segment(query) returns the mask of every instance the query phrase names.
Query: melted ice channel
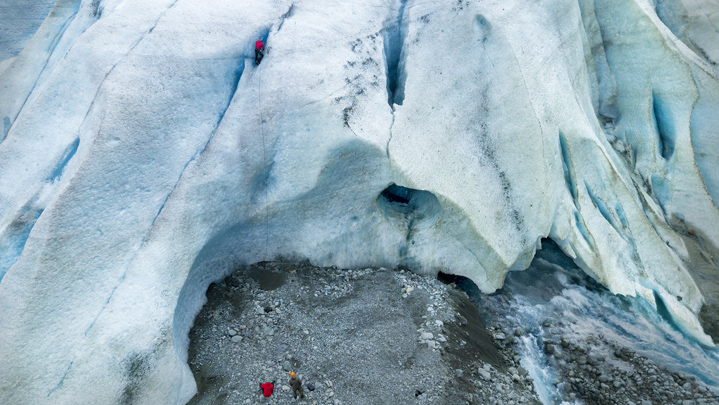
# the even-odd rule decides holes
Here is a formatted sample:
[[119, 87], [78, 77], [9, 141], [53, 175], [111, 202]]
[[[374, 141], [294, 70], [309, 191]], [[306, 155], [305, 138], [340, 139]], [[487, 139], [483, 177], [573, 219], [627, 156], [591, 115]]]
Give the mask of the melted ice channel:
[[517, 325], [529, 329], [530, 333], [519, 338], [519, 350], [523, 367], [527, 369], [534, 382], [538, 396], [544, 404], [562, 403], [560, 388], [563, 383], [556, 378], [558, 374], [542, 351], [542, 341], [549, 332], [541, 326], [547, 320], [562, 320], [561, 334], [569, 336], [603, 336], [606, 340], [627, 348], [673, 371], [692, 375], [715, 389], [719, 388], [719, 351], [703, 347], [694, 340], [683, 334], [660, 310], [655, 310], [644, 298], [616, 296], [587, 276], [568, 258], [563, 254], [555, 244], [550, 242], [540, 251], [526, 271], [509, 273], [503, 288], [494, 295], [484, 296], [467, 280], [459, 281], [460, 287], [466, 290], [479, 307], [484, 322]]

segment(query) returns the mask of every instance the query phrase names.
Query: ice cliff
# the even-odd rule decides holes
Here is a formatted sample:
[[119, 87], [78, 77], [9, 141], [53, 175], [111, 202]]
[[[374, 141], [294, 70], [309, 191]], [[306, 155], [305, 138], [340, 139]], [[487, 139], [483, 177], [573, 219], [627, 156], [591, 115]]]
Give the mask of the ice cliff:
[[[556, 0], [542, 1], [457, 0], [452, 2], [283, 0], [253, 2], [222, 0], [59, 0], [20, 54], [0, 63], [0, 403], [185, 403], [197, 389], [186, 362], [189, 330], [209, 284], [241, 265], [280, 258], [346, 267], [403, 266], [428, 275], [441, 271], [469, 277], [486, 293], [501, 287], [507, 271], [526, 268], [543, 238], [551, 238], [586, 271], [617, 294], [642, 296], [653, 304], [666, 306], [677, 324], [704, 344], [713, 345], [696, 318], [705, 300], [693, 278], [682, 232], [700, 239], [708, 252], [716, 252], [719, 234], [719, 4], [713, 0]], [[259, 67], [251, 60], [254, 41], [264, 37], [271, 50]], [[24, 18], [3, 29], [23, 40]]]

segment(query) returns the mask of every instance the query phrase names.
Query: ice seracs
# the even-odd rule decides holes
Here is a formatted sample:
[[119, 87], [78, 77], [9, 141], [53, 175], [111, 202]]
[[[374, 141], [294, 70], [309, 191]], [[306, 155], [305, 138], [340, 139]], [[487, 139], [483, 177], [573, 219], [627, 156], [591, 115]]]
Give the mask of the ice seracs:
[[[441, 271], [470, 277], [485, 293], [500, 287], [508, 270], [524, 270], [544, 236], [551, 238], [586, 271], [616, 293], [642, 296], [655, 305], [660, 298], [679, 326], [705, 344], [711, 345], [696, 317], [704, 299], [689, 273], [686, 246], [674, 229], [692, 231], [712, 251], [719, 241], [717, 121], [719, 86], [712, 52], [697, 53], [696, 34], [676, 36], [665, 12], [644, 1], [457, 2], [450, 5], [412, 1], [388, 2], [271, 1], [248, 6], [233, 1], [116, 1], [60, 1], [22, 52], [2, 65], [0, 111], [3, 127], [0, 157], [0, 357], [8, 367], [0, 368], [1, 402], [50, 403], [132, 401], [147, 403], [185, 403], [195, 392], [195, 382], [186, 364], [187, 336], [208, 285], [240, 265], [280, 257], [342, 267], [403, 266], [428, 275]], [[253, 65], [253, 46], [258, 37], [267, 38], [268, 53], [260, 66]], [[717, 9], [714, 3], [694, 2], [699, 8]]]

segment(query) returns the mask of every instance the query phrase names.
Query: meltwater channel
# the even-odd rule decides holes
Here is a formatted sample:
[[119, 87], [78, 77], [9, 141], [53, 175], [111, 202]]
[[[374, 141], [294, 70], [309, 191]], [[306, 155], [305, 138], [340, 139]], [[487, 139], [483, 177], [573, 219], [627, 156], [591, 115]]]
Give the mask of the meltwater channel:
[[[501, 324], [507, 330], [518, 328], [525, 332], [518, 338], [518, 349], [522, 365], [533, 379], [536, 390], [543, 404], [572, 403], [584, 403], [576, 399], [568, 400], [561, 387], [568, 383], [560, 377], [561, 359], [547, 355], [543, 349], [543, 342], [560, 336], [583, 341], [590, 336], [613, 345], [630, 349], [672, 372], [682, 373], [704, 383], [715, 395], [719, 390], [719, 350], [704, 347], [685, 335], [642, 298], [614, 295], [583, 272], [553, 242], [545, 240], [528, 270], [508, 273], [503, 288], [492, 295], [481, 294], [475, 285], [467, 279], [455, 280], [458, 286], [469, 294], [470, 299], [478, 306], [481, 320], [487, 324]], [[609, 359], [614, 355], [610, 345], [592, 346], [593, 354]]]

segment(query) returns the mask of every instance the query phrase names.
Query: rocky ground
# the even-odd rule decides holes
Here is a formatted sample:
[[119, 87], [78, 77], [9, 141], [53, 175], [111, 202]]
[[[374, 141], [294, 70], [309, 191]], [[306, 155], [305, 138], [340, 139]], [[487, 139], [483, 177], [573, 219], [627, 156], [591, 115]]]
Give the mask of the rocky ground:
[[[526, 371], [519, 367], [511, 348], [497, 342], [479, 321], [477, 310], [469, 301], [466, 294], [436, 280], [415, 275], [409, 272], [380, 269], [346, 270], [314, 267], [306, 264], [264, 263], [240, 270], [220, 283], [211, 285], [208, 291], [208, 301], [197, 318], [190, 335], [189, 363], [195, 375], [199, 391], [191, 404], [286, 403], [293, 401], [288, 382], [290, 371], [295, 371], [303, 381], [307, 403], [316, 404], [458, 404], [467, 403], [490, 404], [538, 403]], [[267, 400], [260, 395], [259, 383], [276, 380], [275, 394]]]
[[[535, 331], [530, 335], [526, 326], [513, 324], [506, 318], [501, 327], [497, 324], [490, 327], [509, 337], [504, 340], [512, 346], [516, 346], [520, 337], [527, 336], [540, 346], [553, 370], [558, 370], [556, 379], [552, 382], [561, 394], [563, 402], [589, 404], [625, 404], [629, 405], [674, 404], [706, 404], [719, 405], [719, 396], [704, 384], [692, 376], [679, 372], [674, 372], [625, 347], [621, 347], [600, 335], [580, 336], [571, 333], [567, 327], [561, 320], [547, 319], [539, 326], [541, 332]], [[511, 299], [510, 295], [503, 300], [508, 304]]]
[[[380, 269], [351, 270], [313, 267], [307, 264], [263, 263], [240, 270], [220, 283], [211, 285], [208, 291], [208, 302], [197, 317], [190, 335], [189, 363], [198, 384], [198, 393], [190, 404], [294, 403], [288, 383], [289, 371], [295, 371], [303, 381], [306, 397], [302, 402], [314, 404], [504, 404], [539, 403], [529, 372], [520, 366], [522, 343], [530, 339], [542, 349], [557, 376], [553, 383], [565, 402], [592, 404], [719, 404], [716, 395], [692, 376], [675, 373], [599, 336], [575, 336], [568, 333], [561, 320], [548, 319], [541, 325], [516, 325], [507, 319], [499, 319], [487, 328], [481, 323], [476, 305], [448, 278], [442, 282], [403, 271]], [[260, 396], [259, 383], [276, 380], [275, 394], [269, 399]], [[501, 291], [493, 296], [493, 311], [511, 302], [512, 296]]]
[[719, 341], [719, 261], [715, 258], [719, 256], [719, 250], [708, 242], [690, 230], [683, 224], [674, 228], [683, 237], [692, 265], [688, 267], [702, 294], [705, 298], [705, 303], [699, 314], [699, 319], [705, 332], [711, 336], [715, 342]]

